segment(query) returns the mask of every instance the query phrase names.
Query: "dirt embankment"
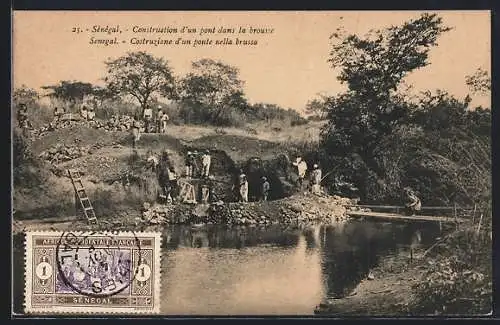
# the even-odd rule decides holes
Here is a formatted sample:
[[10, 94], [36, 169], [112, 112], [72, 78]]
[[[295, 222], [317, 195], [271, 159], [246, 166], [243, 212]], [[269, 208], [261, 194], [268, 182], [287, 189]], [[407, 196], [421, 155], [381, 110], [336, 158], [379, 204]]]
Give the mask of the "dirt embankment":
[[374, 267], [366, 278], [361, 281], [350, 293], [343, 297], [336, 299], [327, 299], [317, 306], [315, 310], [315, 314], [320, 315], [343, 316], [375, 316], [379, 317], [410, 316], [409, 307], [414, 299], [412, 286], [423, 280], [422, 277], [426, 268], [425, 260], [412, 260], [404, 255], [389, 256], [382, 259], [378, 266]]
[[[257, 138], [231, 134], [203, 134], [199, 137], [188, 139], [182, 134], [143, 134], [135, 151], [131, 147], [131, 136], [128, 132], [89, 128], [81, 125], [74, 125], [48, 132], [31, 143], [31, 151], [38, 157], [45, 160], [45, 169], [53, 171], [45, 184], [35, 187], [17, 187], [14, 194], [15, 220], [22, 220], [60, 218], [61, 220], [76, 214], [72, 184], [67, 175], [67, 169], [79, 169], [83, 174], [83, 181], [98, 216], [105, 219], [109, 216], [130, 215], [124, 223], [131, 224], [130, 218], [134, 219], [141, 215], [141, 208], [144, 202], [154, 202], [158, 193], [158, 186], [151, 186], [149, 179], [139, 179], [139, 183], [126, 186], [132, 169], [132, 157], [145, 160], [148, 151], [160, 152], [167, 151], [177, 173], [181, 175], [184, 171], [184, 157], [186, 152], [193, 149], [202, 150], [211, 148], [212, 156], [211, 172], [214, 178], [214, 195], [211, 216], [209, 222], [218, 223], [254, 224], [269, 223], [275, 221], [277, 215], [283, 216], [281, 222], [327, 219], [327, 215], [341, 216], [344, 212], [332, 209], [333, 204], [326, 201], [340, 201], [326, 197], [297, 195], [290, 178], [284, 176], [279, 163], [279, 155], [286, 154], [288, 150], [282, 144]], [[234, 195], [232, 187], [236, 170], [245, 166], [244, 162], [253, 157], [260, 157], [263, 162], [263, 174], [256, 173], [254, 178], [258, 179], [265, 174], [271, 184], [270, 202], [261, 203], [253, 202], [244, 205], [237, 203], [220, 203], [234, 201]], [[187, 218], [195, 219], [186, 207], [181, 205], [175, 208], [155, 208], [166, 210], [162, 215], [185, 215], [176, 219], [172, 218], [167, 222], [182, 223]], [[65, 159], [52, 159], [63, 155]], [[141, 173], [151, 178], [155, 177], [146, 173]], [[283, 199], [278, 204], [276, 199]]]

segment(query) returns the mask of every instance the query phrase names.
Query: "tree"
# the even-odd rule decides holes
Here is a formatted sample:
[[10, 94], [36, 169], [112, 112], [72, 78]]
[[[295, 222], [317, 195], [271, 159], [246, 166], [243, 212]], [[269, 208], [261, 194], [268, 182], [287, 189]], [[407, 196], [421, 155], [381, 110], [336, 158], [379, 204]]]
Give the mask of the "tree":
[[359, 193], [366, 198], [369, 194], [369, 184], [383, 184], [386, 171], [380, 157], [376, 157], [380, 143], [385, 137], [390, 136], [397, 126], [406, 123], [410, 112], [415, 109], [415, 105], [407, 101], [405, 95], [398, 90], [403, 80], [410, 72], [429, 64], [427, 60], [430, 48], [437, 45], [438, 35], [451, 29], [442, 25], [442, 19], [434, 14], [422, 14], [422, 16], [399, 25], [380, 30], [373, 30], [363, 37], [352, 34], [347, 34], [340, 29], [330, 37], [333, 42], [329, 61], [334, 69], [341, 70], [337, 78], [349, 87], [347, 91], [330, 99], [328, 107], [328, 123], [322, 128], [322, 147], [329, 161], [325, 163], [336, 165], [348, 175], [364, 193]]
[[53, 85], [42, 86], [41, 88], [50, 91], [46, 96], [54, 98], [68, 102], [74, 104], [79, 101], [81, 102], [87, 96], [92, 94], [93, 90], [93, 85], [90, 83], [75, 81], [61, 81], [59, 84]]
[[246, 104], [243, 89], [244, 82], [239, 79], [239, 70], [235, 67], [207, 58], [192, 62], [192, 70], [182, 79], [180, 87], [180, 95], [183, 100], [203, 106], [208, 112], [208, 116], [212, 121], [216, 121], [219, 117], [225, 114], [227, 110], [233, 107], [245, 108]]
[[482, 68], [478, 68], [474, 74], [466, 76], [466, 83], [469, 87], [472, 92], [475, 93], [485, 94], [491, 92], [491, 79], [488, 72]]
[[310, 117], [314, 117], [320, 119], [322, 119], [326, 117], [326, 113], [328, 109], [330, 99], [328, 96], [322, 95], [321, 94], [320, 98], [315, 98], [311, 100], [308, 101], [305, 107], [305, 113]]
[[387, 98], [391, 92], [396, 90], [402, 79], [411, 71], [428, 65], [428, 54], [431, 47], [437, 45], [437, 37], [442, 33], [452, 29], [442, 25], [442, 19], [435, 14], [423, 14], [418, 18], [404, 23], [400, 26], [393, 26], [383, 30], [375, 30], [362, 37], [352, 34], [347, 36], [338, 28], [339, 32], [331, 35], [333, 43], [329, 61], [333, 67], [341, 69], [338, 79], [343, 83], [347, 83], [350, 90], [369, 99]]
[[125, 95], [130, 95], [136, 99], [140, 105], [142, 114], [149, 103], [154, 97], [160, 95], [170, 99], [175, 98], [174, 83], [174, 79], [167, 60], [161, 58], [157, 58], [143, 51], [129, 52], [125, 55], [116, 59], [106, 61], [107, 71], [107, 77], [104, 79], [108, 88], [114, 92]]

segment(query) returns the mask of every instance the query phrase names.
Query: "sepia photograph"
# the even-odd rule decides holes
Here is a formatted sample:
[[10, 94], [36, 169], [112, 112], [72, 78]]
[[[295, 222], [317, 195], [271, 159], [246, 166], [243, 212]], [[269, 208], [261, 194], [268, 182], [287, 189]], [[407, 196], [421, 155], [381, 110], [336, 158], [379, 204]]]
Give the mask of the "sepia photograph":
[[401, 317], [491, 316], [493, 312], [492, 239], [491, 77], [491, 12], [486, 10], [405, 11], [12, 11], [12, 89], [11, 112], [12, 163], [12, 317], [207, 316]]

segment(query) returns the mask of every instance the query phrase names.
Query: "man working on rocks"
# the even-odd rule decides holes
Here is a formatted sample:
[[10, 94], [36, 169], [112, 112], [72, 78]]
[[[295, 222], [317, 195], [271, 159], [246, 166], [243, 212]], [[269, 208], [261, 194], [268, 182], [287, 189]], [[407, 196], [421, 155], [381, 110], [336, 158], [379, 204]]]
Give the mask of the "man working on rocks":
[[211, 158], [210, 151], [209, 152], [208, 148], [202, 156], [202, 177], [204, 177], [208, 178], [209, 176], [211, 162]]
[[262, 179], [262, 186], [261, 190], [262, 190], [261, 196], [261, 200], [263, 201], [267, 201], [270, 190], [270, 184], [265, 176], [263, 176]]
[[193, 152], [189, 151], [188, 151], [186, 156], [185, 163], [186, 173], [186, 177], [189, 179], [193, 177], [193, 169], [195, 162], [195, 155]]

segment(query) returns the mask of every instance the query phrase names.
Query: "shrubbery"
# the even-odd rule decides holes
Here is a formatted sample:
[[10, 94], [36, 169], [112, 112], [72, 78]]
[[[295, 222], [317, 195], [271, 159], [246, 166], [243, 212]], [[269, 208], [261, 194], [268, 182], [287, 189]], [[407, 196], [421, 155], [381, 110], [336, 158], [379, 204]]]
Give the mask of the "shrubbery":
[[489, 314], [492, 310], [492, 290], [491, 247], [492, 243], [490, 231], [476, 231], [476, 229], [469, 228], [453, 233], [435, 249], [434, 258], [422, 278], [427, 280], [421, 282], [414, 286], [415, 294], [415, 299], [409, 307], [409, 313], [416, 314], [460, 315], [483, 314]]

